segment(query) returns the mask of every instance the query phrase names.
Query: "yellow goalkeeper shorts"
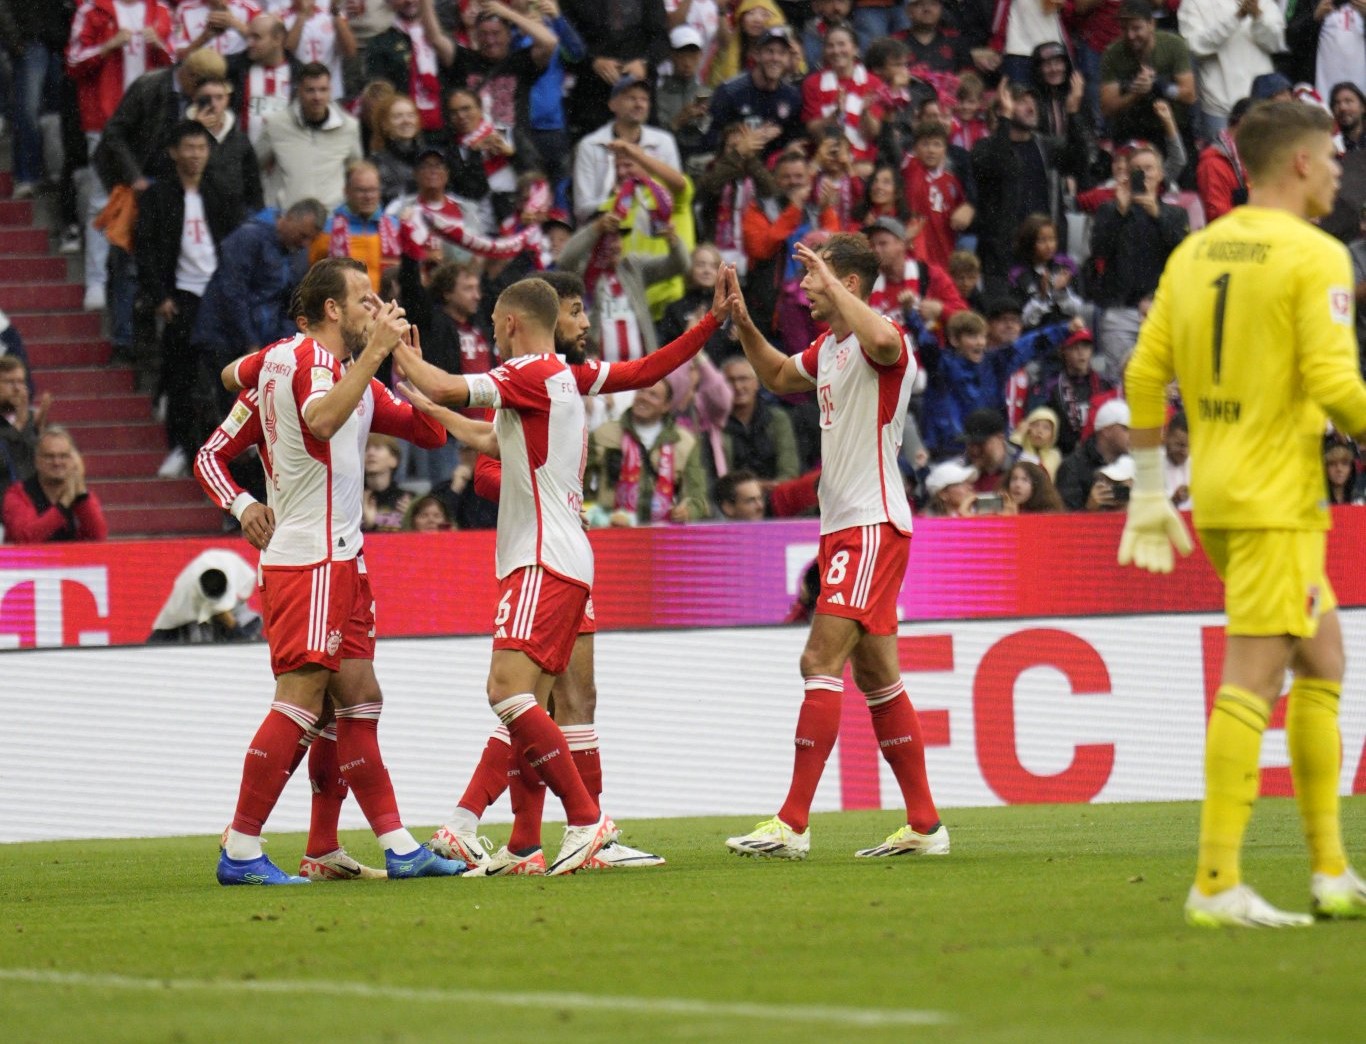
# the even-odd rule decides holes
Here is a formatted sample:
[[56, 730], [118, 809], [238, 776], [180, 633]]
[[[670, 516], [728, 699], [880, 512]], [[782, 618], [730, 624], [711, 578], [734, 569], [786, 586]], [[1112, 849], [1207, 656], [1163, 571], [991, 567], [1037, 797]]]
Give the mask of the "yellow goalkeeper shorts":
[[1323, 531], [1201, 529], [1199, 540], [1225, 587], [1225, 608], [1228, 619], [1227, 634], [1253, 636], [1289, 635], [1306, 639], [1315, 635], [1320, 617], [1338, 607], [1325, 570], [1327, 532]]

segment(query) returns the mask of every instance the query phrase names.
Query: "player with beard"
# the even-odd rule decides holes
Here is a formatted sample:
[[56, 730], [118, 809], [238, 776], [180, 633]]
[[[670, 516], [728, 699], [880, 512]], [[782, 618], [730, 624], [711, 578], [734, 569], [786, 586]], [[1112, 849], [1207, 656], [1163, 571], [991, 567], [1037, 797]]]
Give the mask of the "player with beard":
[[[537, 775], [524, 775], [512, 762], [509, 731], [502, 724], [493, 731], [464, 792], [448, 821], [436, 831], [428, 844], [436, 853], [486, 869], [493, 860], [477, 834], [481, 816], [509, 788], [516, 822], [507, 851], [516, 851], [512, 841], [539, 834], [545, 787]], [[552, 687], [548, 710], [566, 738], [574, 763], [591, 794], [597, 798], [602, 790], [599, 742], [595, 727], [596, 690], [594, 664], [595, 619], [590, 595], [567, 668]], [[571, 365], [584, 364], [590, 323], [583, 306], [584, 286], [580, 277], [568, 272], [550, 271], [538, 274], [559, 294], [560, 310], [555, 332], [556, 351]], [[598, 869], [657, 866], [666, 862], [662, 857], [621, 844], [619, 840], [607, 844], [581, 868]], [[462, 441], [497, 451], [491, 424], [474, 421], [434, 405], [432, 416], [448, 425], [448, 431]], [[479, 457], [474, 480], [478, 495], [497, 502], [501, 483], [501, 462], [485, 452]], [[533, 853], [502, 874], [534, 874], [543, 871], [543, 862]], [[424, 409], [425, 397], [413, 396], [414, 403]]]
[[[261, 852], [261, 830], [293, 769], [301, 738], [316, 726], [329, 690], [336, 705], [338, 768], [384, 849], [388, 877], [451, 876], [465, 871], [465, 864], [438, 856], [420, 846], [403, 826], [376, 733], [383, 700], [374, 671], [374, 604], [365, 570], [360, 532], [363, 448], [376, 413], [376, 370], [410, 330], [400, 307], [375, 303], [363, 265], [349, 258], [326, 259], [313, 266], [297, 291], [298, 311], [307, 321], [309, 333], [286, 339], [231, 364], [223, 374], [227, 386], [257, 388], [275, 524], [261, 557], [262, 601], [277, 698], [248, 748], [236, 811], [216, 871], [220, 884], [278, 885], [308, 881], [282, 872]], [[437, 442], [437, 425], [414, 414], [411, 438], [426, 428], [431, 443]]]
[[[539, 491], [534, 507], [518, 510], [500, 479], [499, 554], [500, 583], [503, 588], [489, 697], [508, 726], [537, 710], [532, 694], [546, 704], [554, 692], [559, 736], [543, 732], [536, 740], [539, 762], [560, 776], [546, 781], [562, 798], [572, 785], [546, 747], [562, 748], [577, 768], [576, 779], [596, 802], [602, 782], [593, 720], [592, 630], [584, 625], [568, 636], [561, 607], [559, 620], [537, 608], [521, 609], [523, 575], [533, 575], [517, 562], [531, 559], [531, 553], [511, 554], [529, 515], [536, 518], [542, 532], [535, 555], [539, 606], [554, 605], [571, 585], [582, 589], [574, 595], [584, 617], [591, 620], [591, 551], [577, 519], [545, 517], [564, 511], [544, 475], [557, 463], [553, 454], [583, 430], [582, 404], [576, 396], [537, 406], [530, 391], [563, 383], [554, 374], [564, 373], [583, 395], [641, 388], [663, 377], [695, 355], [729, 312], [730, 299], [719, 287], [710, 314], [675, 342], [642, 359], [616, 364], [563, 364], [538, 347], [550, 340], [536, 330], [519, 338], [509, 362], [486, 377], [445, 375], [407, 350], [395, 358], [423, 391], [456, 407], [483, 396], [523, 415], [522, 423], [507, 426], [496, 440], [486, 426], [474, 434], [450, 411], [433, 407], [450, 431], [485, 450], [505, 451], [511, 437], [518, 475], [517, 500], [528, 500], [524, 474], [528, 467]], [[482, 865], [477, 872], [487, 876], [562, 872], [564, 854], [548, 870], [539, 845], [542, 793], [531, 758], [520, 752], [516, 727], [510, 727], [506, 741], [495, 732], [457, 812], [430, 842], [435, 851], [466, 852]], [[552, 338], [556, 349], [570, 355], [581, 353], [588, 326], [582, 311], [582, 283], [560, 282], [543, 292], [556, 298]], [[508, 845], [489, 858], [476, 836], [478, 816], [510, 784], [516, 820]], [[663, 860], [616, 844], [612, 827], [599, 851], [590, 851], [580, 866], [658, 865]], [[559, 463], [568, 485], [579, 485], [579, 457]], [[547, 411], [553, 431], [543, 449], [533, 441]], [[566, 799], [570, 823], [565, 846], [593, 824], [575, 825]], [[514, 320], [498, 330], [509, 343], [520, 325], [514, 305]], [[542, 280], [529, 278], [510, 287], [504, 298]], [[568, 553], [577, 546], [588, 560], [580, 565]], [[517, 692], [514, 679], [529, 687]], [[505, 639], [503, 623], [515, 636]], [[415, 396], [418, 409], [429, 408]]]

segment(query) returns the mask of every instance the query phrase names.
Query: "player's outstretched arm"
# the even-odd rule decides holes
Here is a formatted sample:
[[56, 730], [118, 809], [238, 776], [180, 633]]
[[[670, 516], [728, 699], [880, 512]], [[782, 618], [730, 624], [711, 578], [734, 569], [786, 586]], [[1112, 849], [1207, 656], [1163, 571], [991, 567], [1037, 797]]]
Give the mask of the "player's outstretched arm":
[[463, 444], [474, 448], [477, 452], [496, 459], [500, 458], [499, 445], [492, 422], [477, 421], [435, 403], [420, 391], [409, 381], [403, 381], [398, 388], [412, 404], [415, 409], [437, 421], [453, 437]]
[[728, 271], [722, 271], [722, 278], [729, 282], [732, 302], [732, 317], [743, 351], [763, 385], [776, 394], [791, 394], [811, 390], [812, 382], [799, 369], [794, 358], [788, 356], [769, 343], [752, 319], [739, 289], [737, 277], [731, 265]]
[[399, 343], [394, 352], [395, 361], [408, 383], [435, 403], [460, 408], [469, 404], [469, 384], [463, 376], [451, 374], [427, 362], [408, 343]]
[[712, 309], [700, 321], [667, 345], [640, 359], [610, 365], [600, 386], [590, 389], [596, 394], [639, 389], [653, 385], [691, 360], [705, 345], [722, 323], [731, 316], [734, 302], [734, 294], [730, 291], [726, 277], [727, 266], [722, 266], [714, 293]]
[[878, 363], [889, 365], [896, 362], [904, 349], [901, 335], [895, 326], [888, 322], [842, 283], [819, 255], [804, 243], [798, 243], [795, 252], [795, 259], [824, 284], [823, 289], [829, 294], [832, 304], [867, 354]]
[[367, 344], [338, 381], [324, 395], [304, 406], [303, 419], [313, 436], [325, 441], [331, 439], [343, 426], [355, 410], [379, 367], [407, 333], [409, 327], [402, 308], [391, 302], [385, 302], [375, 312]]

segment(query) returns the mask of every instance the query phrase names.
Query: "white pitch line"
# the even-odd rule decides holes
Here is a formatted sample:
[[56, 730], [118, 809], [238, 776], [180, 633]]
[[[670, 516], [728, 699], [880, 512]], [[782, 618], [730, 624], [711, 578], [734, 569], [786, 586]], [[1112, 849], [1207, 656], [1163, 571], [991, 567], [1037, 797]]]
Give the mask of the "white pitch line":
[[487, 1004], [499, 1006], [622, 1011], [649, 1014], [663, 1013], [699, 1017], [728, 1017], [872, 1027], [946, 1024], [950, 1016], [936, 1011], [905, 1009], [866, 1009], [823, 1006], [784, 1006], [753, 1003], [717, 1002], [682, 998], [617, 996], [578, 993], [522, 992], [403, 987], [351, 982], [288, 980], [213, 980], [142, 978], [108, 974], [91, 974], [12, 968], [0, 970], [0, 981], [96, 989], [135, 990], [163, 992], [167, 990], [263, 994], [293, 994], [324, 995], [408, 1002]]

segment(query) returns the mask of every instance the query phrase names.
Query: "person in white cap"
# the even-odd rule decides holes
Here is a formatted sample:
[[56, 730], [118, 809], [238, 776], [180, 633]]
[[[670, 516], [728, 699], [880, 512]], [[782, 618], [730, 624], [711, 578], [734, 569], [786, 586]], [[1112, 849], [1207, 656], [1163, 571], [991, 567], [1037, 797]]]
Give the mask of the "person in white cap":
[[1109, 399], [1096, 410], [1094, 430], [1063, 462], [1058, 471], [1056, 483], [1064, 503], [1070, 511], [1111, 509], [1114, 501], [1113, 489], [1108, 481], [1097, 481], [1098, 471], [1129, 452], [1130, 409], [1124, 399]]
[[[1125, 454], [1097, 470], [1095, 487], [1107, 490], [1108, 495], [1101, 497], [1096, 496], [1093, 488], [1093, 496], [1088, 498], [1087, 510], [1106, 511], [1122, 510], [1126, 507], [1135, 476], [1135, 465], [1133, 456]], [[1096, 507], [1091, 506], [1094, 499]]]
[[654, 115], [657, 123], [675, 134], [681, 158], [685, 158], [702, 150], [704, 142], [704, 122], [708, 112], [711, 91], [702, 87], [699, 75], [703, 60], [703, 37], [695, 27], [685, 24], [674, 28], [669, 34], [671, 58], [666, 71], [661, 74], [656, 85]]
[[939, 463], [932, 468], [924, 481], [928, 500], [923, 513], [934, 516], [965, 517], [972, 515], [976, 495], [972, 486], [978, 476], [977, 470], [958, 460], [950, 460]]

